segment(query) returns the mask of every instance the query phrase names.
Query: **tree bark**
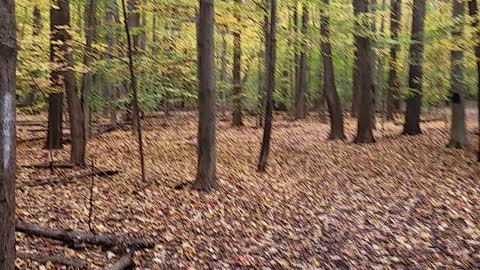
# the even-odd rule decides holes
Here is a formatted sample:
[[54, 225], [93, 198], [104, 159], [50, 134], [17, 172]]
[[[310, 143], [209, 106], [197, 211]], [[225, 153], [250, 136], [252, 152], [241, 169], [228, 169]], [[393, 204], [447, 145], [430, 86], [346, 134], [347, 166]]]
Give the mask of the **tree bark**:
[[[360, 99], [358, 118], [358, 124], [357, 135], [354, 141], [356, 143], [371, 143], [375, 142], [373, 134], [374, 117], [372, 117], [374, 107], [373, 105], [375, 89], [373, 72], [375, 63], [373, 61], [371, 43], [370, 38], [365, 34], [359, 34], [358, 31], [355, 35], [355, 43], [357, 47], [357, 55], [358, 67], [358, 83]], [[353, 0], [354, 9], [358, 17], [363, 17], [368, 11], [368, 0]], [[372, 26], [366, 20], [358, 27], [364, 29], [368, 29]]]
[[227, 41], [225, 37], [225, 32], [220, 33], [222, 37], [222, 41], [221, 62], [221, 80], [223, 85], [222, 89], [221, 98], [221, 112], [222, 116], [224, 116], [226, 112], [227, 108], [226, 85], [227, 85]]
[[[238, 27], [233, 34], [234, 38], [233, 57], [233, 98], [233, 126], [238, 127], [243, 126], [242, 113], [242, 99], [241, 97], [242, 93], [241, 70], [241, 59], [242, 55], [240, 27]], [[235, 18], [239, 24], [241, 22], [240, 11], [242, 0], [235, 0], [236, 5], [235, 14]]]
[[0, 269], [5, 270], [15, 270], [15, 176], [16, 162], [16, 112], [15, 108], [16, 78], [16, 58], [17, 54], [16, 33], [15, 8], [14, 0], [2, 0], [0, 3], [0, 109], [0, 137], [1, 141], [0, 146], [0, 162], [1, 166], [0, 175]]
[[479, 128], [478, 132], [479, 136], [479, 141], [477, 157], [478, 162], [480, 162], [480, 30], [478, 29], [479, 23], [478, 12], [478, 8], [477, 1], [475, 0], [469, 0], [468, 3], [469, 10], [469, 14], [473, 19], [472, 25], [475, 30], [476, 28], [475, 35], [477, 41], [474, 47], [475, 54], [476, 58], [477, 68], [477, 96], [478, 102], [477, 106], [478, 112], [478, 124]]
[[389, 60], [389, 66], [387, 96], [387, 111], [386, 116], [388, 120], [394, 120], [394, 115], [397, 110], [398, 112], [400, 99], [399, 93], [400, 89], [397, 72], [398, 64], [398, 54], [400, 47], [398, 43], [398, 39], [401, 28], [401, 0], [391, 0], [390, 22], [390, 26], [391, 38], [395, 43], [390, 49]]
[[321, 46], [323, 65], [323, 70], [324, 74], [323, 79], [324, 89], [330, 116], [330, 124], [331, 126], [329, 139], [333, 140], [345, 138], [344, 131], [344, 127], [343, 114], [340, 99], [336, 89], [332, 51], [332, 47], [329, 39], [330, 39], [329, 19], [326, 14], [329, 4], [329, 0], [322, 0], [326, 8], [322, 9], [321, 14], [321, 33], [322, 39]]
[[409, 61], [410, 65], [409, 70], [409, 87], [413, 91], [406, 100], [407, 110], [406, 108], [404, 128], [403, 135], [417, 135], [422, 133], [420, 126], [420, 118], [422, 102], [422, 88], [423, 66], [424, 36], [424, 22], [426, 10], [426, 0], [414, 0], [412, 28], [410, 51], [409, 52]]
[[[85, 29], [86, 43], [84, 57], [83, 62], [84, 66], [88, 69], [90, 68], [91, 62], [91, 56], [93, 52], [92, 47], [92, 43], [96, 36], [96, 0], [89, 0], [85, 7], [86, 15], [86, 22]], [[84, 124], [85, 136], [87, 140], [90, 136], [90, 121], [91, 123], [90, 114], [90, 90], [92, 82], [92, 74], [89, 69], [84, 75], [83, 73], [82, 81], [81, 96], [81, 100], [82, 108], [84, 116]]]
[[266, 56], [267, 54], [266, 63], [266, 106], [264, 130], [258, 166], [258, 172], [265, 172], [269, 155], [273, 116], [273, 93], [275, 86], [275, 77], [276, 55], [276, 35], [277, 13], [277, 0], [271, 0], [270, 7], [270, 28], [268, 32], [268, 38], [266, 44]]
[[216, 179], [216, 114], [215, 100], [216, 98], [214, 63], [214, 0], [200, 0], [200, 8], [198, 20], [197, 31], [198, 65], [199, 92], [198, 103], [199, 115], [198, 138], [198, 167], [196, 180], [192, 188], [202, 191], [209, 191], [219, 188]]
[[307, 43], [306, 39], [308, 31], [308, 22], [309, 18], [308, 9], [304, 4], [302, 14], [302, 30], [301, 50], [299, 58], [299, 64], [296, 94], [295, 103], [295, 119], [304, 119], [306, 116], [306, 103], [307, 81], [307, 64], [308, 60], [307, 49]]
[[[359, 74], [360, 67], [358, 53], [358, 47], [359, 47], [357, 38], [354, 38], [354, 57], [352, 77], [352, 95], [351, 116], [357, 118], [358, 116], [360, 100]], [[354, 25], [354, 33], [358, 33], [361, 29], [361, 26], [357, 20], [355, 20]], [[356, 8], [353, 9], [355, 19], [359, 16], [359, 10]]]
[[[466, 131], [465, 96], [464, 73], [464, 54], [461, 48], [454, 45], [454, 48], [451, 52], [451, 101], [452, 117], [450, 135], [450, 140], [447, 146], [451, 148], [463, 149], [468, 143]], [[452, 12], [454, 23], [454, 28], [452, 32], [453, 44], [458, 44], [463, 38], [463, 31], [465, 7], [465, 2], [462, 0], [452, 0], [453, 2]]]

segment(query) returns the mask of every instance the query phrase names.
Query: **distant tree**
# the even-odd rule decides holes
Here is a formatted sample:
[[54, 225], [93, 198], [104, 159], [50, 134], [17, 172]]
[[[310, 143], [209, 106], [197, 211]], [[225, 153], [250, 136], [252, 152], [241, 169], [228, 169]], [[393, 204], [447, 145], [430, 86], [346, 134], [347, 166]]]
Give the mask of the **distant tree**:
[[402, 134], [409, 135], [417, 135], [422, 133], [420, 127], [420, 118], [422, 102], [422, 87], [424, 43], [424, 23], [426, 11], [426, 0], [414, 0], [413, 4], [411, 42], [409, 54], [409, 87], [412, 91], [406, 101], [407, 106], [405, 116], [404, 130]]
[[16, 111], [15, 107], [16, 93], [16, 64], [17, 50], [16, 35], [15, 4], [15, 0], [0, 0], [0, 108], [0, 137], [1, 141], [0, 146], [0, 157], [1, 162], [0, 175], [0, 269], [5, 270], [15, 270], [15, 177], [16, 155]]
[[[96, 0], [89, 0], [86, 4], [85, 10], [86, 12], [85, 35], [86, 39], [85, 53], [84, 56], [83, 63], [87, 68], [91, 68], [92, 56], [93, 52], [92, 48], [93, 42], [96, 36], [96, 8], [97, 4]], [[90, 90], [92, 82], [92, 71], [88, 71], [83, 74], [81, 88], [81, 100], [83, 113], [85, 118], [84, 123], [85, 137], [88, 139], [90, 135]]]
[[477, 41], [474, 48], [476, 58], [477, 70], [477, 95], [478, 103], [477, 105], [478, 111], [479, 131], [478, 129], [479, 135], [478, 155], [477, 158], [478, 162], [480, 162], [480, 30], [478, 29], [479, 23], [478, 12], [478, 8], [477, 1], [475, 0], [469, 0], [468, 3], [469, 10], [469, 14], [473, 19], [472, 26], [473, 24], [474, 29], [476, 29], [475, 36]]
[[[239, 127], [243, 126], [242, 113], [242, 89], [241, 74], [242, 56], [241, 33], [239, 27], [236, 28], [233, 34], [234, 38], [233, 57], [233, 120], [233, 126]], [[242, 0], [235, 0], [236, 5], [235, 12], [236, 21], [241, 22], [240, 11]]]
[[307, 73], [308, 69], [307, 65], [308, 59], [306, 38], [308, 31], [309, 14], [308, 9], [306, 4], [304, 4], [302, 14], [302, 26], [301, 33], [302, 31], [301, 50], [299, 57], [299, 62], [296, 94], [295, 97], [295, 119], [302, 119], [306, 117], [306, 102], [307, 80]]
[[[127, 0], [129, 13], [128, 16], [128, 24], [130, 28], [134, 30], [132, 34], [133, 46], [133, 50], [135, 56], [139, 53], [141, 47], [140, 44], [140, 34], [137, 29], [140, 27], [139, 1], [140, 0]], [[138, 119], [134, 116], [138, 114], [136, 106], [130, 101], [130, 105], [132, 108], [132, 120], [133, 132], [136, 133], [138, 129], [139, 124]], [[132, 89], [129, 90], [132, 91]]]
[[216, 106], [216, 97], [214, 63], [214, 0], [200, 0], [200, 6], [197, 29], [198, 67], [199, 94], [198, 99], [199, 116], [198, 139], [198, 167], [196, 180], [193, 186], [195, 190], [208, 191], [219, 188], [216, 179]]
[[335, 140], [336, 139], [345, 139], [344, 130], [343, 113], [339, 96], [336, 89], [332, 51], [332, 47], [329, 39], [330, 39], [329, 19], [326, 14], [329, 4], [329, 0], [323, 0], [325, 7], [321, 13], [321, 33], [322, 37], [321, 46], [323, 65], [323, 73], [324, 71], [323, 80], [324, 90], [330, 116], [330, 123], [331, 127], [329, 139]]
[[270, 28], [268, 32], [268, 38], [266, 44], [266, 83], [266, 108], [264, 130], [263, 138], [261, 148], [260, 156], [258, 164], [258, 172], [265, 172], [269, 154], [272, 125], [273, 115], [273, 93], [275, 86], [275, 77], [276, 55], [276, 36], [277, 14], [277, 0], [271, 0], [270, 7]]
[[394, 114], [399, 108], [399, 85], [397, 72], [398, 66], [398, 52], [401, 47], [397, 44], [401, 26], [401, 0], [391, 0], [390, 21], [390, 27], [391, 39], [396, 43], [391, 47], [389, 57], [389, 64], [387, 96], [386, 104], [387, 106], [387, 110], [386, 115], [387, 119], [392, 120], [394, 119]]
[[[450, 140], [447, 147], [454, 148], [464, 148], [468, 143], [466, 131], [465, 98], [464, 71], [464, 54], [461, 47], [453, 45], [455, 46], [451, 52], [451, 101], [452, 116], [450, 136]], [[464, 38], [463, 32], [464, 24], [465, 2], [462, 0], [453, 0], [453, 7], [452, 12], [454, 23], [454, 28], [452, 32], [452, 36], [454, 40], [453, 44], [459, 44]]]
[[375, 62], [372, 56], [373, 52], [371, 45], [371, 41], [367, 34], [363, 33], [372, 26], [365, 20], [365, 16], [368, 12], [368, 0], [354, 0], [353, 3], [354, 9], [357, 16], [357, 20], [362, 21], [358, 29], [360, 31], [355, 33], [355, 43], [357, 47], [357, 62], [358, 66], [357, 70], [358, 74], [357, 80], [358, 84], [358, 93], [360, 96], [359, 101], [358, 124], [357, 135], [354, 141], [356, 143], [371, 143], [376, 142], [373, 135], [374, 117], [372, 117], [374, 108], [374, 96], [375, 90], [374, 77], [373, 75]]

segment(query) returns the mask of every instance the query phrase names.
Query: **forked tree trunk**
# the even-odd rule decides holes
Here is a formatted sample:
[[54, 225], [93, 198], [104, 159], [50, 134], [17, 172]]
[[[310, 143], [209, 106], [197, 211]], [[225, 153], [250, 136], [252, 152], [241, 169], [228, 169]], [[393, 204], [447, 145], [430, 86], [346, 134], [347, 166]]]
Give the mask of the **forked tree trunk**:
[[16, 85], [16, 57], [17, 53], [16, 36], [15, 7], [14, 0], [3, 0], [0, 5], [0, 108], [1, 106], [0, 115], [0, 154], [1, 160], [0, 181], [0, 269], [5, 270], [15, 270], [15, 177], [16, 155], [16, 113], [15, 109]]
[[[461, 149], [465, 147], [468, 143], [466, 131], [465, 96], [464, 73], [464, 65], [463, 67], [464, 55], [462, 49], [463, 48], [455, 47], [451, 52], [451, 100], [452, 116], [450, 136], [450, 140], [447, 147]], [[453, 6], [452, 13], [454, 21], [454, 28], [452, 32], [452, 36], [454, 40], [453, 44], [458, 44], [464, 39], [463, 34], [465, 6], [465, 2], [462, 0], [453, 0]]]
[[[87, 68], [91, 68], [91, 57], [93, 52], [92, 47], [93, 40], [95, 39], [96, 33], [96, 0], [89, 0], [85, 7], [86, 15], [86, 20], [85, 31], [86, 41], [85, 52], [84, 56], [83, 63]], [[92, 74], [90, 70], [83, 74], [82, 80], [81, 97], [82, 110], [84, 115], [84, 123], [85, 137], [88, 139], [90, 135], [90, 90], [92, 82]]]
[[193, 186], [195, 190], [205, 191], [209, 191], [219, 188], [216, 179], [216, 117], [215, 113], [216, 109], [215, 104], [216, 96], [215, 83], [214, 50], [214, 0], [200, 0], [200, 11], [198, 19], [197, 32], [198, 64], [199, 88], [198, 106], [199, 110], [198, 145], [198, 167], [196, 180]]
[[276, 54], [276, 35], [277, 13], [277, 0], [271, 0], [270, 7], [271, 8], [270, 15], [270, 28], [268, 32], [268, 37], [266, 45], [267, 46], [266, 51], [267, 58], [266, 59], [266, 107], [264, 131], [259, 160], [258, 165], [258, 172], [265, 172], [267, 164], [270, 148], [271, 133], [273, 117], [273, 93], [275, 85], [275, 76]]
[[306, 116], [306, 103], [307, 81], [307, 64], [308, 60], [307, 49], [307, 44], [306, 39], [308, 31], [308, 22], [309, 18], [308, 9], [304, 3], [302, 14], [302, 30], [301, 51], [299, 59], [298, 82], [297, 86], [295, 102], [295, 119], [304, 119]]
[[[239, 28], [238, 26], [233, 34], [234, 38], [233, 59], [233, 120], [232, 122], [233, 126], [238, 127], [243, 126], [242, 113], [242, 99], [241, 97], [242, 93], [241, 70], [241, 58], [242, 54], [241, 43], [241, 34]], [[236, 6], [235, 16], [238, 23], [242, 22], [241, 21], [239, 11], [242, 0], [235, 0]]]
[[417, 135], [422, 133], [420, 126], [420, 118], [422, 102], [423, 53], [424, 49], [424, 22], [426, 10], [426, 0], [414, 0], [413, 12], [412, 31], [411, 37], [412, 41], [410, 46], [409, 59], [410, 66], [409, 69], [409, 87], [412, 91], [406, 101], [407, 108], [405, 115], [405, 121], [403, 135]]
[[478, 129], [479, 135], [477, 159], [479, 163], [480, 161], [480, 29], [478, 29], [479, 23], [478, 12], [478, 8], [477, 1], [475, 0], [469, 0], [468, 3], [469, 10], [469, 14], [473, 19], [472, 26], [473, 24], [474, 29], [477, 29], [475, 33], [475, 36], [477, 41], [474, 48], [476, 58], [477, 68], [477, 94], [478, 102], [477, 106], [478, 112], [478, 121], [479, 131]]
[[[375, 142], [373, 134], [374, 117], [372, 117], [374, 106], [374, 97], [375, 89], [373, 72], [375, 63], [373, 62], [374, 58], [372, 56], [373, 52], [371, 46], [371, 40], [367, 35], [355, 33], [355, 43], [357, 47], [358, 67], [362, 67], [357, 69], [358, 75], [358, 83], [360, 99], [358, 118], [358, 122], [357, 135], [354, 141], [356, 143], [371, 143]], [[354, 9], [360, 18], [361, 17], [368, 13], [368, 0], [354, 0]], [[366, 20], [359, 26], [365, 29], [372, 27]]]
[[330, 40], [329, 19], [325, 13], [329, 5], [329, 0], [322, 0], [326, 8], [321, 11], [321, 31], [322, 39], [321, 46], [324, 76], [323, 77], [324, 89], [330, 116], [330, 123], [331, 127], [329, 139], [333, 140], [345, 138], [344, 131], [343, 113], [339, 96], [336, 89], [332, 51]]
[[398, 42], [398, 37], [400, 32], [401, 26], [401, 0], [391, 0], [390, 22], [390, 26], [391, 38], [395, 43], [390, 49], [389, 60], [389, 66], [387, 96], [387, 111], [386, 116], [388, 120], [394, 120], [394, 114], [399, 108], [400, 97], [399, 94], [399, 84], [397, 72], [398, 64], [397, 56], [400, 49]]

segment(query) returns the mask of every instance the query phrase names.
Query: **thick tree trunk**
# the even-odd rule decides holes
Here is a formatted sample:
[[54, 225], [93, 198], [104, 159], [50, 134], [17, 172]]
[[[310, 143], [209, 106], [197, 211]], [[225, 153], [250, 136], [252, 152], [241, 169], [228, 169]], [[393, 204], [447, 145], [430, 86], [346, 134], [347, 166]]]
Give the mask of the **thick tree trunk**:
[[215, 85], [214, 48], [214, 0], [200, 0], [200, 11], [198, 20], [197, 31], [198, 64], [199, 90], [198, 104], [199, 112], [198, 143], [198, 168], [196, 180], [193, 187], [197, 190], [206, 191], [210, 191], [219, 187], [216, 178], [216, 117], [215, 113], [216, 109], [215, 105], [216, 93]]
[[[96, 36], [96, 0], [89, 0], [85, 7], [86, 15], [86, 20], [85, 31], [86, 41], [85, 52], [84, 56], [83, 63], [85, 67], [90, 68], [91, 62], [91, 56], [93, 52], [92, 47], [92, 43]], [[85, 136], [87, 140], [90, 136], [90, 121], [91, 123], [90, 114], [90, 90], [92, 82], [92, 74], [90, 70], [83, 74], [82, 80], [81, 99], [82, 108], [84, 116], [84, 124]]]
[[0, 162], [1, 166], [0, 175], [0, 269], [5, 270], [15, 270], [15, 179], [16, 157], [16, 114], [15, 107], [16, 77], [15, 73], [16, 69], [16, 57], [17, 53], [16, 34], [15, 7], [14, 0], [2, 0], [0, 4], [0, 109], [0, 137], [1, 141], [0, 146]]
[[307, 41], [306, 41], [308, 30], [308, 22], [309, 18], [308, 9], [304, 4], [302, 14], [302, 32], [301, 51], [299, 59], [298, 82], [296, 93], [295, 104], [295, 119], [304, 119], [306, 116], [306, 103], [307, 81], [307, 64], [308, 60], [307, 49]]
[[[339, 96], [336, 89], [332, 51], [330, 40], [329, 19], [325, 13], [328, 8], [322, 9], [321, 22], [321, 31], [322, 39], [321, 46], [324, 76], [323, 77], [324, 89], [330, 116], [330, 123], [331, 127], [329, 139], [333, 140], [345, 138], [344, 129], [343, 114]], [[329, 0], [322, 0], [327, 8], [329, 5]]]
[[271, 8], [270, 15], [270, 27], [266, 44], [266, 56], [267, 54], [266, 63], [266, 107], [264, 131], [258, 167], [258, 172], [265, 172], [267, 164], [270, 149], [270, 145], [273, 116], [273, 93], [275, 86], [275, 77], [276, 55], [276, 35], [277, 13], [277, 0], [271, 0], [270, 7]]
[[412, 89], [412, 92], [406, 101], [407, 107], [405, 115], [405, 121], [403, 135], [417, 135], [422, 133], [420, 127], [420, 118], [422, 102], [422, 87], [423, 67], [424, 35], [424, 22], [426, 10], [426, 0], [414, 0], [412, 28], [411, 41], [409, 56], [409, 61], [410, 65], [409, 70], [409, 88]]
[[[238, 26], [233, 34], [234, 38], [233, 57], [233, 116], [233, 120], [232, 122], [233, 126], [238, 127], [243, 126], [242, 113], [242, 99], [241, 97], [242, 93], [241, 70], [241, 58], [242, 54], [241, 43], [241, 34]], [[236, 12], [235, 16], [238, 23], [242, 22], [241, 21], [239, 11], [242, 0], [235, 0], [236, 5]]]
[[478, 102], [477, 107], [478, 111], [479, 141], [477, 157], [478, 162], [480, 162], [480, 31], [478, 28], [479, 23], [478, 12], [478, 8], [477, 1], [475, 0], [469, 0], [468, 3], [469, 10], [469, 14], [473, 19], [472, 26], [476, 29], [475, 35], [477, 42], [474, 48], [476, 58], [477, 68], [477, 94]]
[[57, 3], [58, 9], [51, 9], [51, 20], [56, 27], [56, 31], [60, 36], [57, 40], [63, 41], [63, 43], [55, 46], [62, 58], [55, 58], [56, 64], [62, 65], [61, 70], [56, 71], [61, 79], [58, 83], [65, 89], [67, 97], [68, 111], [70, 123], [71, 139], [71, 151], [70, 162], [76, 166], [85, 166], [85, 145], [84, 120], [80, 100], [77, 94], [76, 81], [74, 71], [72, 50], [70, 46], [71, 40], [72, 38], [69, 33], [70, 21], [70, 8], [69, 0], [59, 0]]
[[400, 97], [399, 96], [399, 84], [397, 72], [398, 65], [397, 60], [400, 47], [398, 43], [398, 39], [401, 28], [401, 0], [391, 0], [390, 22], [390, 26], [391, 38], [395, 43], [390, 50], [389, 61], [389, 66], [387, 96], [386, 102], [387, 108], [386, 117], [390, 120], [394, 120], [394, 114], [399, 108]]
[[[465, 97], [464, 72], [464, 54], [461, 47], [454, 47], [451, 53], [451, 100], [452, 116], [450, 136], [450, 140], [447, 147], [461, 149], [465, 147], [468, 143], [466, 131]], [[452, 13], [454, 21], [454, 28], [452, 32], [452, 36], [454, 40], [453, 44], [458, 44], [464, 39], [463, 34], [465, 6], [465, 2], [462, 0], [453, 0], [453, 4]]]
[[[357, 69], [358, 75], [358, 83], [360, 99], [358, 118], [358, 126], [357, 135], [355, 139], [355, 143], [371, 143], [375, 142], [373, 134], [374, 117], [372, 117], [374, 107], [373, 105], [375, 89], [373, 72], [375, 63], [373, 61], [371, 44], [371, 40], [367, 35], [356, 33], [355, 36], [355, 42], [357, 49], [358, 67], [362, 67]], [[353, 0], [355, 13], [360, 17], [368, 13], [368, 0]], [[367, 29], [372, 26], [368, 22], [364, 22], [360, 27]]]

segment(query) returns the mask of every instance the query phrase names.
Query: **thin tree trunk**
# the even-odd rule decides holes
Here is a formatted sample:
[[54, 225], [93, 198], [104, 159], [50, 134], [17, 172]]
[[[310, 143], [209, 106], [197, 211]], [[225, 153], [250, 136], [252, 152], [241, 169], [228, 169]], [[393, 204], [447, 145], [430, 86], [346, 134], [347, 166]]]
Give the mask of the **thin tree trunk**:
[[[128, 24], [131, 29], [133, 29], [135, 34], [132, 35], [133, 45], [133, 56], [137, 55], [140, 50], [140, 34], [136, 30], [140, 25], [140, 17], [138, 5], [138, 0], [128, 0]], [[138, 120], [135, 116], [140, 113], [138, 108], [134, 105], [132, 100], [131, 104], [132, 110], [132, 116], [133, 114], [132, 120], [133, 132], [136, 133], [140, 124]], [[134, 91], [131, 88], [130, 91]]]
[[308, 31], [308, 23], [309, 17], [308, 10], [306, 5], [304, 4], [302, 14], [302, 29], [301, 52], [299, 58], [298, 83], [296, 92], [295, 107], [295, 119], [304, 119], [306, 116], [306, 102], [307, 80], [307, 63], [308, 59], [307, 52], [307, 44], [306, 39]]
[[[357, 135], [354, 141], [356, 143], [371, 143], [375, 142], [373, 134], [373, 126], [374, 124], [372, 115], [374, 108], [373, 102], [374, 100], [375, 87], [373, 79], [374, 65], [372, 54], [371, 40], [367, 35], [356, 33], [355, 36], [355, 43], [357, 47], [358, 68], [358, 82], [360, 100], [358, 116], [358, 124]], [[354, 0], [354, 9], [360, 18], [361, 17], [368, 13], [368, 0]], [[358, 26], [367, 29], [372, 26], [367, 21]]]
[[390, 25], [391, 39], [396, 43], [390, 48], [389, 62], [389, 66], [387, 96], [387, 113], [386, 117], [390, 120], [394, 120], [394, 116], [395, 112], [399, 109], [399, 103], [400, 99], [399, 94], [399, 84], [397, 72], [398, 64], [397, 56], [400, 49], [398, 42], [398, 38], [401, 28], [401, 0], [391, 0]]
[[125, 2], [125, 0], [122, 0], [122, 4], [124, 19], [124, 23], [127, 40], [128, 51], [129, 65], [131, 88], [133, 91], [133, 103], [134, 113], [133, 118], [136, 122], [136, 128], [135, 132], [137, 135], [139, 150], [140, 161], [141, 169], [141, 177], [143, 182], [146, 182], [145, 163], [144, 158], [143, 141], [141, 125], [139, 110], [138, 96], [136, 76], [135, 77], [133, 58], [132, 42], [130, 33], [129, 20], [127, 17], [127, 12]]
[[225, 37], [225, 32], [221, 33], [222, 38], [222, 42], [221, 63], [221, 79], [222, 83], [221, 104], [221, 113], [224, 117], [227, 109], [227, 99], [226, 94], [227, 76], [227, 41]]
[[15, 270], [15, 180], [16, 158], [16, 112], [15, 108], [16, 86], [16, 58], [17, 54], [16, 35], [15, 6], [14, 0], [3, 0], [0, 5], [0, 108], [0, 137], [1, 141], [0, 146], [1, 167], [0, 174], [0, 269], [5, 270]]
[[[106, 15], [105, 19], [107, 27], [112, 30], [107, 32], [106, 38], [105, 38], [107, 46], [114, 49], [118, 35], [115, 26], [118, 22], [118, 8], [116, 0], [108, 1]], [[117, 127], [117, 115], [115, 103], [118, 98], [118, 93], [119, 91], [117, 86], [113, 86], [109, 81], [105, 81], [105, 86], [106, 96], [108, 100], [108, 109], [110, 117], [110, 123], [113, 129]], [[106, 60], [111, 60], [110, 54], [105, 54], [104, 56]]]
[[330, 121], [331, 127], [329, 139], [333, 140], [345, 138], [344, 131], [344, 127], [343, 114], [340, 99], [336, 89], [332, 51], [330, 40], [329, 19], [325, 13], [329, 5], [329, 0], [322, 0], [326, 8], [321, 10], [321, 33], [322, 39], [321, 46], [324, 76], [323, 77], [324, 89], [330, 116]]
[[[360, 83], [359, 79], [360, 63], [359, 65], [358, 47], [359, 47], [357, 38], [354, 38], [354, 57], [352, 77], [352, 95], [351, 116], [357, 118], [358, 116], [360, 100], [360, 90], [359, 83]], [[354, 25], [354, 33], [358, 33], [361, 29], [361, 26], [357, 20], [355, 20]], [[356, 19], [359, 15], [359, 11], [355, 7], [353, 11]]]
[[200, 0], [200, 8], [198, 20], [197, 31], [198, 65], [199, 90], [198, 105], [199, 110], [198, 143], [198, 167], [196, 180], [193, 186], [194, 189], [202, 191], [210, 191], [218, 188], [218, 184], [216, 180], [216, 120], [215, 110], [216, 112], [215, 101], [216, 97], [214, 65], [214, 0]]
[[[33, 30], [32, 34], [34, 39], [38, 37], [41, 33], [42, 27], [42, 21], [41, 12], [38, 6], [39, 5], [35, 5], [33, 11]], [[31, 90], [27, 95], [25, 102], [25, 106], [31, 106], [34, 104], [36, 95], [40, 90], [36, 82], [30, 82]], [[32, 75], [34, 81], [38, 76], [38, 71], [33, 71]], [[36, 47], [40, 50], [40, 46]]]
[[[450, 140], [447, 147], [461, 149], [465, 147], [468, 143], [466, 131], [465, 96], [464, 73], [464, 54], [461, 47], [455, 47], [451, 52], [451, 100], [452, 116], [450, 136]], [[452, 0], [453, 4], [452, 13], [454, 21], [454, 28], [452, 32], [453, 44], [459, 44], [460, 41], [464, 39], [463, 34], [465, 6], [465, 2], [462, 0]]]
[[[87, 3], [85, 8], [86, 14], [86, 22], [85, 31], [86, 41], [85, 52], [84, 56], [83, 63], [85, 67], [90, 68], [91, 62], [91, 56], [93, 52], [92, 47], [92, 43], [96, 36], [96, 0], [89, 0], [88, 5]], [[91, 123], [90, 114], [90, 90], [92, 82], [92, 74], [89, 69], [87, 72], [83, 74], [82, 80], [81, 99], [82, 108], [84, 116], [84, 124], [85, 136], [87, 140], [90, 136], [90, 121]]]
[[[232, 122], [233, 126], [238, 127], [243, 126], [242, 113], [242, 99], [241, 97], [242, 93], [241, 70], [241, 58], [242, 54], [241, 41], [241, 34], [239, 28], [238, 26], [233, 34], [234, 38], [233, 57], [233, 117]], [[238, 23], [242, 22], [241, 21], [239, 11], [242, 0], [235, 0], [236, 6], [235, 16]]]
[[275, 86], [275, 77], [276, 55], [276, 35], [277, 13], [277, 0], [271, 0], [270, 7], [271, 8], [270, 15], [270, 29], [268, 33], [268, 38], [266, 44], [266, 56], [267, 54], [266, 63], [266, 107], [264, 131], [260, 154], [258, 165], [258, 172], [265, 172], [269, 155], [273, 116], [273, 93]]
[[420, 118], [422, 102], [422, 87], [423, 67], [424, 35], [424, 22], [426, 10], [426, 0], [414, 0], [413, 12], [412, 31], [411, 37], [412, 41], [410, 46], [409, 59], [410, 66], [409, 69], [409, 88], [412, 89], [412, 92], [406, 101], [407, 106], [405, 116], [405, 121], [403, 135], [417, 135], [422, 133], [420, 126]]

